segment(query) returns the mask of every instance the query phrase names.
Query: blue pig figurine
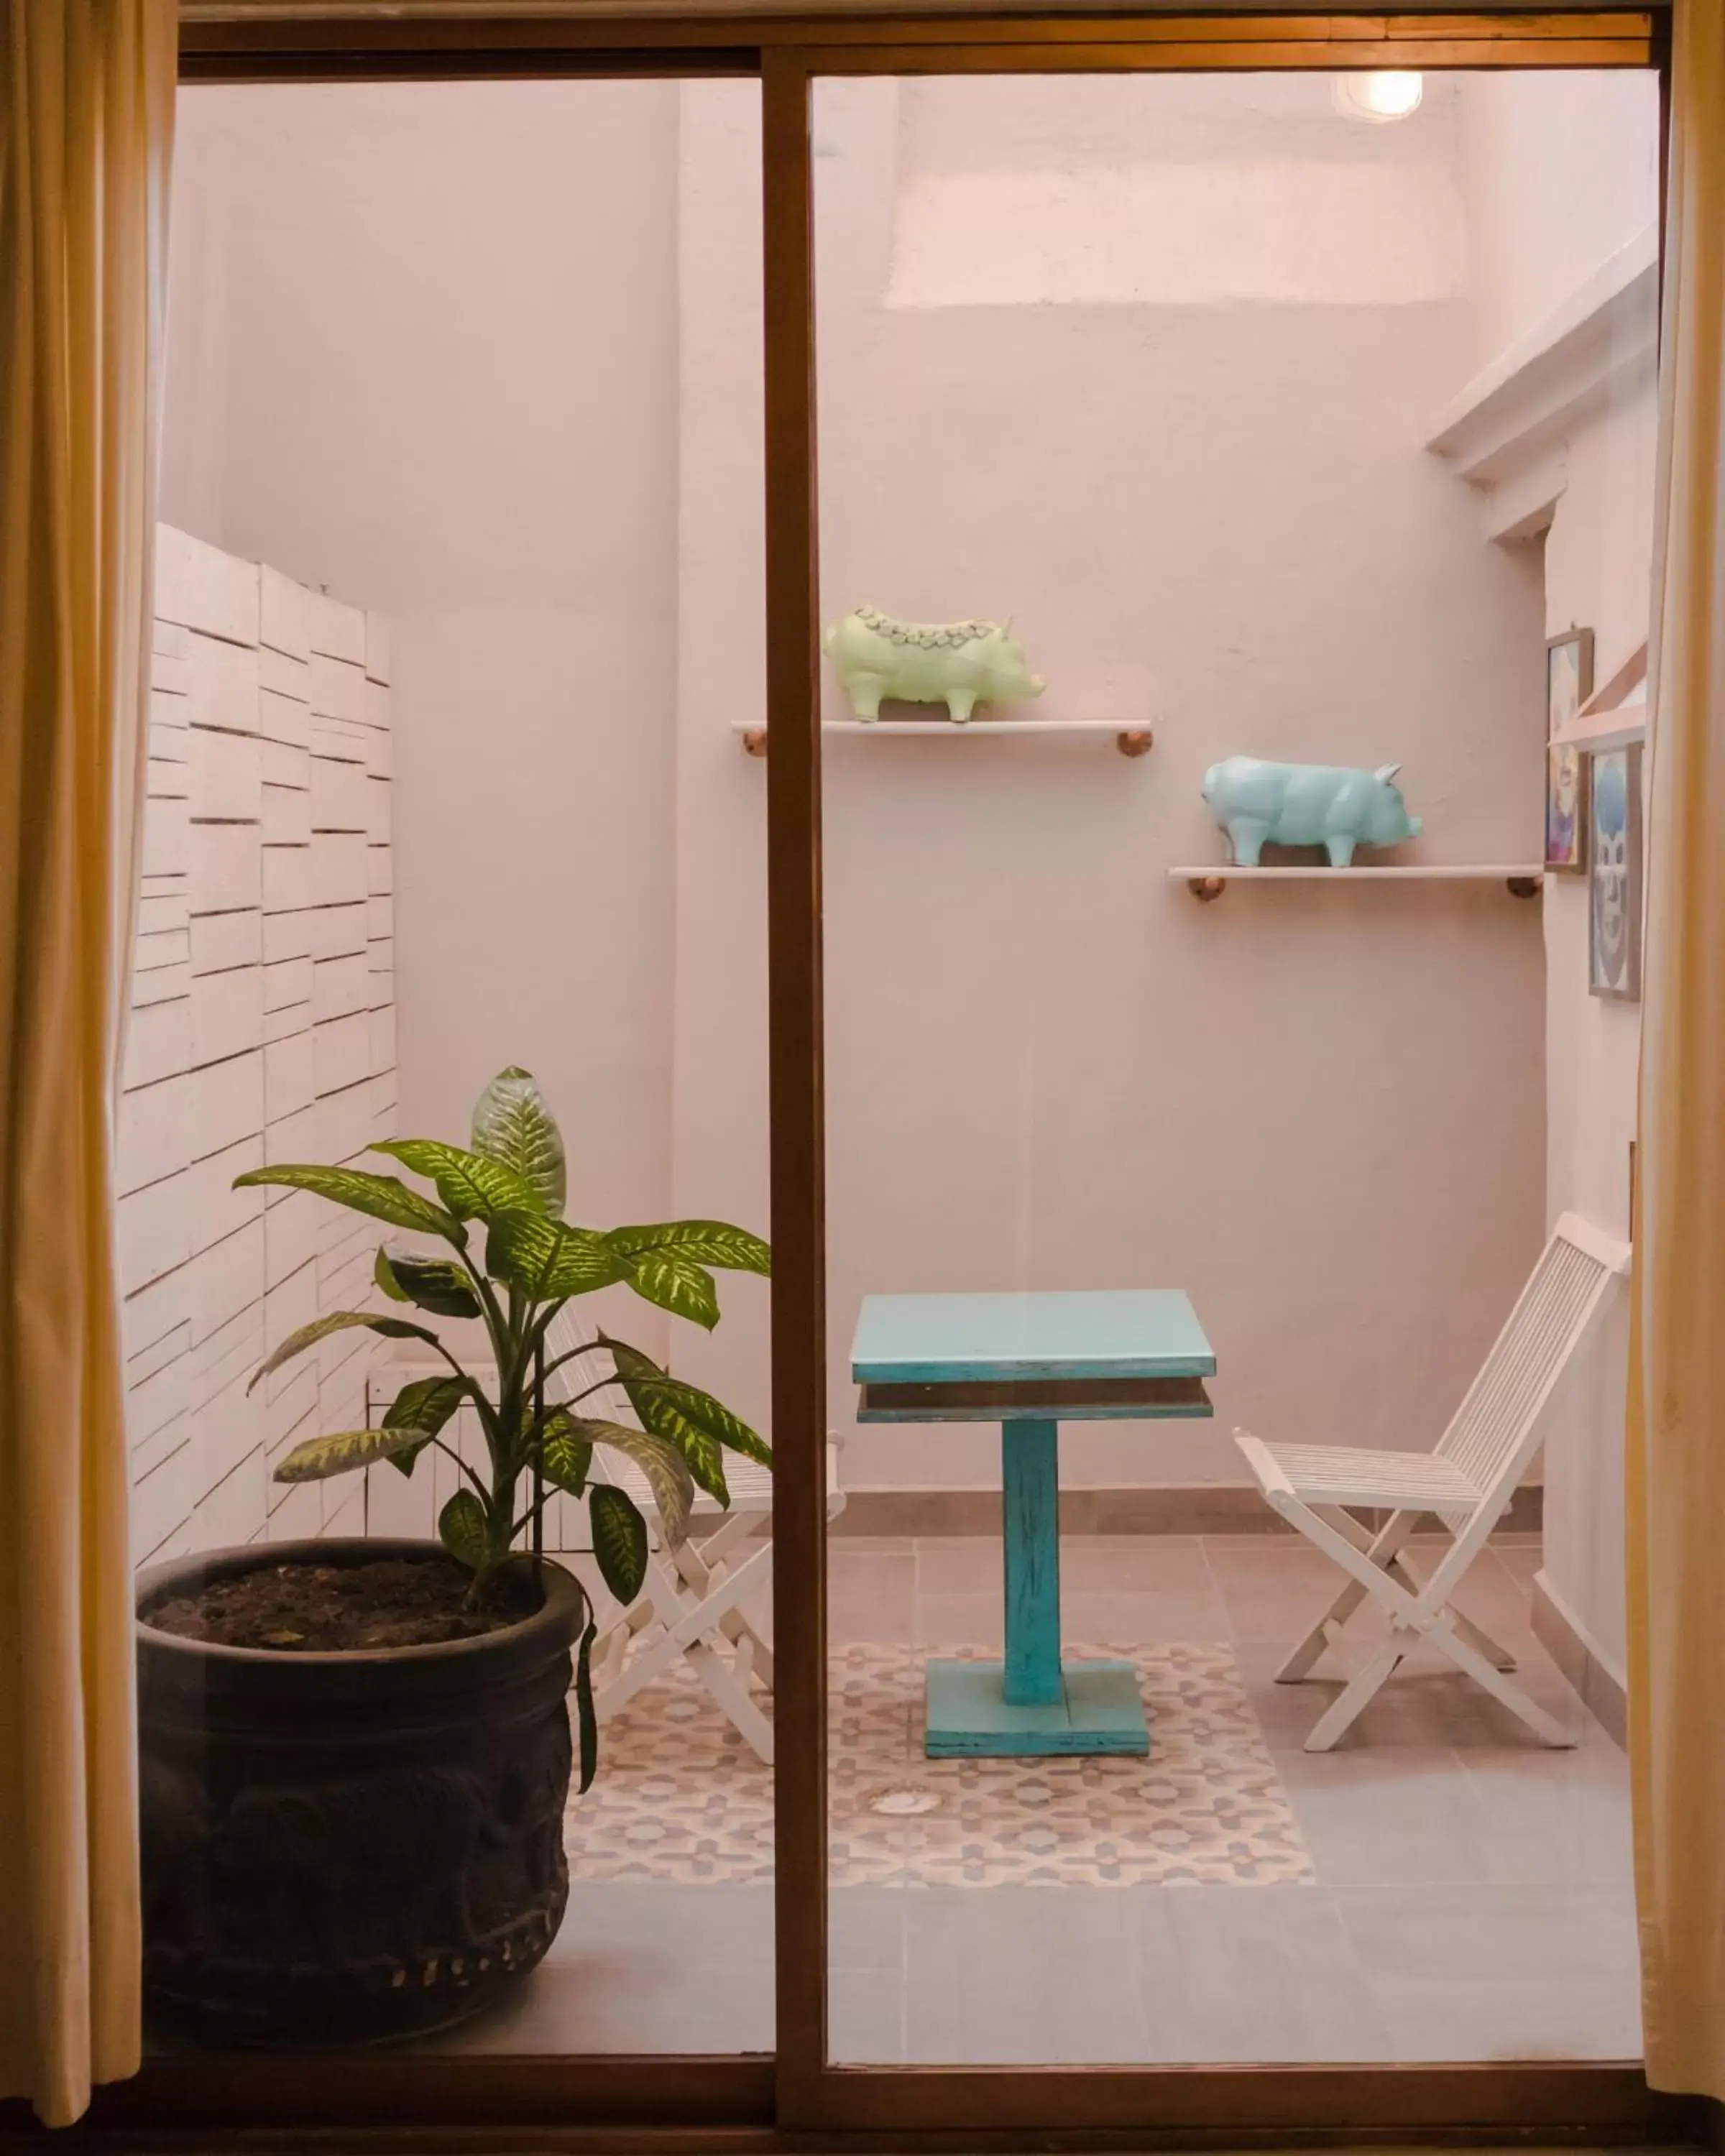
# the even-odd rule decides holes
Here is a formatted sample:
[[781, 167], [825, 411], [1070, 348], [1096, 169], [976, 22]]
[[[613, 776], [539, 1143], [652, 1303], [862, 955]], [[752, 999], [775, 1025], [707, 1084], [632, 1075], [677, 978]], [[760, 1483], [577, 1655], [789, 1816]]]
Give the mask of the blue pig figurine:
[[1237, 755], [1209, 767], [1201, 792], [1215, 819], [1228, 834], [1236, 865], [1256, 865], [1265, 841], [1292, 845], [1323, 844], [1332, 867], [1348, 866], [1356, 844], [1389, 845], [1419, 835], [1422, 819], [1408, 814], [1402, 794], [1394, 782], [1401, 765], [1395, 762], [1369, 769], [1271, 762]]

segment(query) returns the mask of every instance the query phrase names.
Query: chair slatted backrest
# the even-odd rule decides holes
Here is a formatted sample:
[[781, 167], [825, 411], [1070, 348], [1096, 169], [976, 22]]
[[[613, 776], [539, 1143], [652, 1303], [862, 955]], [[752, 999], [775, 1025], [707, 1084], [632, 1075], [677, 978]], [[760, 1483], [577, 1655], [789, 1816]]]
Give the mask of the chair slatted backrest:
[[[1486, 1500], [1484, 1510], [1493, 1522], [1506, 1507], [1541, 1440], [1540, 1413], [1597, 1312], [1609, 1281], [1628, 1269], [1629, 1252], [1573, 1214], [1563, 1215], [1514, 1308], [1435, 1450], [1464, 1472]], [[1442, 1515], [1453, 1531], [1478, 1517], [1477, 1507]]]

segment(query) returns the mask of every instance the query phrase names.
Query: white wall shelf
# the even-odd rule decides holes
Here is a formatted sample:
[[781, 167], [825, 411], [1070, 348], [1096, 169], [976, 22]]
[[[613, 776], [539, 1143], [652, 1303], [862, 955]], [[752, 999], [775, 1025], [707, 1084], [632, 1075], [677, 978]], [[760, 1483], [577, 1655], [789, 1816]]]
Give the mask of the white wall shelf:
[[1336, 868], [1317, 865], [1266, 865], [1249, 866], [1224, 864], [1207, 865], [1176, 865], [1166, 870], [1170, 881], [1184, 881], [1196, 898], [1207, 902], [1219, 897], [1230, 881], [1320, 881], [1342, 885], [1428, 882], [1502, 881], [1512, 896], [1531, 897], [1538, 894], [1544, 871], [1540, 865], [1430, 865]]
[[1647, 712], [1645, 701], [1589, 715], [1586, 711], [1551, 736], [1551, 747], [1570, 747], [1595, 753], [1625, 747], [1645, 739]]
[[[823, 733], [873, 737], [942, 739], [967, 737], [1114, 736], [1120, 753], [1131, 758], [1146, 755], [1154, 744], [1150, 727], [1133, 726], [1117, 719], [1064, 719], [1027, 718], [972, 721], [961, 725], [947, 720], [822, 720]], [[740, 737], [747, 753], [764, 757], [768, 748], [768, 728], [744, 721], [732, 721], [731, 730]]]

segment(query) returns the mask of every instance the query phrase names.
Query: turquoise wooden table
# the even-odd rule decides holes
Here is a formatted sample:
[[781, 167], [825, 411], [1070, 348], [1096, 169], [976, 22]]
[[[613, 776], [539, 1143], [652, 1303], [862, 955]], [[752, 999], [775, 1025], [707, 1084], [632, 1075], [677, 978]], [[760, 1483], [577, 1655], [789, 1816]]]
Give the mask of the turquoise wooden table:
[[1209, 1416], [1213, 1410], [1203, 1380], [1215, 1371], [1214, 1354], [1187, 1296], [1177, 1289], [870, 1296], [863, 1301], [852, 1346], [852, 1373], [860, 1388], [858, 1419], [865, 1423], [999, 1421], [1002, 1431], [1005, 1634], [1004, 1661], [930, 1661], [927, 1675], [927, 1753], [931, 1757], [1147, 1753], [1149, 1735], [1133, 1666], [1126, 1661], [1062, 1661], [1060, 1622], [1057, 1430], [1061, 1421]]

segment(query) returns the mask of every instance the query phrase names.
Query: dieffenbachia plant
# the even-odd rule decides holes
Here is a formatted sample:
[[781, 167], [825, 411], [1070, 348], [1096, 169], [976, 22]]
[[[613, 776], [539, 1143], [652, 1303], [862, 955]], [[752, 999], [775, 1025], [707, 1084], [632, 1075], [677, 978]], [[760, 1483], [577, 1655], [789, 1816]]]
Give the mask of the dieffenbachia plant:
[[[465, 1481], [443, 1507], [437, 1526], [444, 1548], [472, 1573], [478, 1599], [557, 1491], [587, 1499], [598, 1568], [612, 1594], [626, 1607], [641, 1590], [648, 1559], [648, 1527], [624, 1489], [588, 1479], [594, 1446], [611, 1448], [644, 1471], [668, 1543], [683, 1540], [696, 1485], [728, 1505], [722, 1455], [726, 1447], [771, 1468], [771, 1451], [757, 1433], [711, 1394], [675, 1378], [641, 1351], [606, 1335], [547, 1359], [547, 1330], [569, 1300], [622, 1283], [649, 1302], [711, 1330], [720, 1317], [712, 1268], [769, 1273], [769, 1246], [756, 1235], [720, 1221], [690, 1220], [598, 1230], [565, 1223], [566, 1158], [561, 1134], [530, 1073], [511, 1066], [492, 1081], [475, 1103], [470, 1147], [410, 1137], [372, 1147], [434, 1186], [435, 1201], [393, 1176], [336, 1166], [281, 1164], [238, 1176], [234, 1187], [269, 1183], [304, 1189], [449, 1248], [448, 1256], [379, 1247], [373, 1278], [387, 1299], [439, 1317], [484, 1321], [497, 1375], [493, 1398], [428, 1326], [384, 1311], [336, 1311], [303, 1326], [282, 1342], [254, 1375], [253, 1384], [322, 1338], [352, 1327], [427, 1343], [449, 1369], [404, 1383], [377, 1428], [321, 1435], [296, 1445], [274, 1471], [279, 1482], [319, 1480], [386, 1460], [408, 1475], [429, 1446], [447, 1452]], [[596, 1621], [589, 1604], [576, 1659], [583, 1789], [590, 1783], [596, 1753], [588, 1663]], [[485, 1440], [488, 1473], [465, 1461], [440, 1434], [463, 1404], [471, 1404]], [[582, 1415], [580, 1402], [614, 1382], [621, 1386], [640, 1427]], [[547, 1379], [562, 1365], [583, 1358], [583, 1386], [562, 1402], [547, 1400]]]

